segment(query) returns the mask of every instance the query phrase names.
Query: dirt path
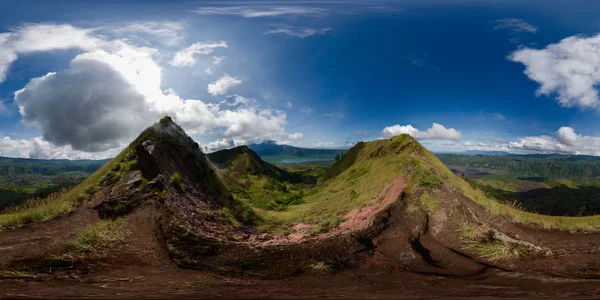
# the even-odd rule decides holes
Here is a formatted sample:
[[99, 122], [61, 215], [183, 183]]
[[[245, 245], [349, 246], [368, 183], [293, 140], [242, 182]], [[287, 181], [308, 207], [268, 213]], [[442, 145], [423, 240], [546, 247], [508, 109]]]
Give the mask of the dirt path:
[[12, 230], [0, 231], [0, 266], [3, 266], [12, 261], [31, 258], [49, 253], [53, 253], [60, 250], [64, 243], [87, 226], [100, 220], [96, 211], [87, 207], [80, 207], [70, 214], [50, 221], [31, 225], [27, 227]]

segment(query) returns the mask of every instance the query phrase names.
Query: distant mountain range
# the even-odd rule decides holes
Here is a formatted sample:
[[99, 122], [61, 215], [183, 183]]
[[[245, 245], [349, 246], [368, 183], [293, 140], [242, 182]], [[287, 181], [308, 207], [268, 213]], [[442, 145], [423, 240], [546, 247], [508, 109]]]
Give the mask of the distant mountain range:
[[286, 145], [282, 145], [278, 144], [274, 141], [265, 141], [258, 144], [251, 144], [247, 147], [255, 152], [260, 156], [278, 156], [282, 155], [295, 156], [334, 156], [338, 154], [343, 153], [347, 151], [346, 149], [319, 149], [303, 148]]

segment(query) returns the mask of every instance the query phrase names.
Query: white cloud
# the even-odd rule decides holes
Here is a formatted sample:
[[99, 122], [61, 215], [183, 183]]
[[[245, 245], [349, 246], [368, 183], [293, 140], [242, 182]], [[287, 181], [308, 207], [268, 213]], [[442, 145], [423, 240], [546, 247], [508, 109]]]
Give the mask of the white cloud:
[[600, 39], [600, 35], [590, 37], [574, 36], [566, 38], [555, 44], [551, 44], [543, 49], [522, 48], [512, 53], [508, 58], [513, 61], [523, 63], [525, 67], [525, 74], [531, 79], [541, 84], [535, 94], [548, 96], [555, 94], [558, 102], [564, 107], [578, 107], [583, 109], [598, 108], [600, 103], [596, 86], [600, 83]]
[[556, 133], [556, 138], [548, 136], [532, 136], [520, 138], [513, 142], [510, 142], [509, 147], [513, 149], [528, 150], [536, 151], [540, 152], [557, 153], [582, 154], [600, 156], [600, 137], [586, 136], [580, 134], [576, 134], [573, 128], [569, 127], [561, 127]]
[[493, 120], [501, 121], [505, 121], [506, 119], [504, 115], [496, 113], [495, 112], [492, 116]]
[[213, 74], [213, 70], [212, 72], [211, 68], [206, 68], [204, 71], [206, 74], [211, 75]]
[[89, 35], [94, 29], [81, 29], [69, 25], [37, 24], [30, 24], [16, 29], [12, 32], [6, 33], [0, 33], [0, 84], [5, 80], [11, 64], [18, 59], [18, 54], [45, 51], [63, 50], [75, 48], [83, 50], [92, 50], [106, 45], [105, 41], [99, 38]]
[[287, 137], [292, 140], [299, 140], [304, 138], [304, 134], [299, 132], [295, 132], [297, 133], [288, 134], [288, 136]]
[[231, 148], [235, 146], [236, 146], [234, 140], [229, 139], [220, 139], [213, 141], [203, 145], [203, 150], [208, 153], [210, 153], [224, 149]]
[[208, 84], [207, 88], [209, 93], [214, 96], [225, 94], [227, 90], [242, 83], [242, 80], [236, 77], [232, 77], [227, 74], [224, 75], [217, 80], [213, 82]]
[[437, 123], [433, 123], [431, 128], [430, 128], [425, 131], [421, 131], [417, 129], [410, 125], [402, 126], [398, 124], [396, 125], [385, 127], [382, 131], [383, 136], [388, 138], [394, 136], [402, 134], [408, 134], [417, 139], [424, 140], [443, 140], [447, 139], [452, 140], [460, 140], [462, 136], [461, 132], [453, 128], [447, 128], [442, 125]]
[[496, 20], [497, 25], [493, 28], [496, 30], [503, 29], [509, 29], [518, 32], [524, 32], [533, 33], [537, 32], [538, 28], [528, 23], [523, 20], [514, 18], [504, 18], [506, 19], [502, 19]]
[[25, 158], [46, 159], [101, 159], [113, 157], [121, 150], [119, 149], [113, 149], [108, 151], [91, 153], [73, 150], [70, 146], [56, 146], [46, 141], [41, 137], [35, 137], [37, 138], [14, 140], [7, 136], [0, 138], [0, 156], [4, 156]]
[[263, 33], [263, 34], [267, 35], [274, 34], [284, 34], [300, 38], [304, 38], [309, 37], [315, 35], [321, 35], [331, 30], [331, 28], [300, 28], [289, 26], [284, 26], [279, 28], [273, 29]]
[[303, 113], [309, 114], [312, 113], [313, 110], [309, 107], [306, 106], [302, 108], [299, 110]]
[[0, 99], [0, 115], [10, 115], [11, 113], [9, 107], [4, 103], [8, 100], [6, 99]]
[[[15, 101], [19, 106], [19, 111], [25, 124], [39, 128], [43, 135], [42, 139], [15, 142], [9, 138], [3, 139], [2, 152], [13, 156], [55, 158], [89, 158], [106, 157], [107, 153], [115, 153], [136, 136], [139, 132], [164, 115], [169, 115], [190, 134], [202, 134], [206, 133], [237, 142], [271, 139], [281, 140], [301, 136], [296, 133], [286, 134], [287, 115], [281, 111], [264, 109], [253, 99], [235, 95], [234, 106], [223, 107], [219, 104], [206, 103], [196, 99], [183, 99], [172, 90], [161, 88], [161, 69], [153, 57], [159, 52], [155, 49], [131, 45], [125, 40], [111, 40], [102, 36], [94, 36], [92, 31], [59, 25], [54, 29], [33, 25], [18, 29], [28, 33], [28, 40], [35, 45], [30, 49], [56, 49], [43, 39], [48, 32], [60, 35], [85, 32], [86, 36], [79, 36], [80, 45], [76, 47], [84, 51], [76, 56], [67, 69], [50, 73], [32, 80], [22, 89], [15, 93]], [[66, 41], [75, 37], [51, 36], [53, 41]], [[10, 37], [11, 41], [26, 40], [14, 31]], [[226, 90], [231, 84], [215, 85], [215, 92]], [[37, 44], [33, 36], [42, 39]], [[33, 32], [37, 27], [43, 34]]]
[[312, 143], [312, 147], [319, 148], [334, 148], [338, 146], [335, 142], [325, 142], [321, 141], [319, 142], [314, 142]]
[[183, 41], [183, 37], [180, 33], [184, 28], [182, 23], [178, 22], [141, 22], [137, 23], [131, 23], [117, 28], [112, 31], [119, 33], [140, 33], [150, 35], [154, 37], [158, 38], [164, 43], [171, 46], [177, 45]]
[[292, 102], [290, 101], [289, 100], [286, 104], [288, 108], [292, 108], [293, 106]]
[[174, 56], [169, 63], [174, 66], [178, 67], [182, 67], [193, 66], [196, 61], [195, 55], [204, 55], [209, 54], [213, 52], [219, 48], [228, 48], [226, 41], [217, 41], [215, 42], [198, 42], [193, 44], [186, 48], [176, 52]]
[[250, 98], [244, 97], [236, 94], [232, 96], [228, 96], [227, 98], [233, 98], [232, 102], [225, 101], [225, 100], [221, 102], [221, 104], [225, 104], [232, 107], [240, 105], [251, 106], [253, 106], [257, 104], [257, 100], [253, 98]]
[[220, 65], [222, 62], [226, 57], [224, 56], [221, 57], [213, 56], [213, 64], [218, 65]]
[[293, 6], [221, 6], [219, 7], [202, 7], [191, 11], [201, 15], [234, 15], [248, 18], [267, 17], [276, 17], [293, 15], [302, 16], [324, 16], [328, 11], [328, 9], [311, 7]]
[[25, 87], [15, 93], [15, 101], [19, 105], [22, 121], [26, 124], [44, 129], [44, 139], [60, 146], [71, 145], [75, 150], [94, 151], [101, 151], [117, 147], [138, 132], [140, 128], [148, 125], [147, 119], [154, 119], [153, 114], [146, 110], [144, 97], [116, 70], [104, 63], [83, 56], [79, 56], [71, 62], [69, 69], [56, 73], [50, 73], [42, 77], [32, 79]]

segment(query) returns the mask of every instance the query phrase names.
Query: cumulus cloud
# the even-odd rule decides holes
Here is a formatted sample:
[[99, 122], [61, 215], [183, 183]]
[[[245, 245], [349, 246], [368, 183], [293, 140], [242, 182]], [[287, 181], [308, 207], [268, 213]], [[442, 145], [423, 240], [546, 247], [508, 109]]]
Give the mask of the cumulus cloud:
[[183, 41], [183, 37], [180, 33], [184, 28], [182, 23], [178, 22], [139, 22], [137, 23], [132, 23], [121, 26], [113, 30], [116, 33], [139, 34], [145, 34], [157, 38], [164, 43], [171, 46], [177, 45]]
[[63, 50], [75, 48], [83, 50], [93, 50], [106, 44], [105, 40], [91, 36], [92, 29], [82, 29], [67, 25], [39, 24], [34, 24], [17, 28], [13, 32], [3, 33], [0, 34], [0, 84], [5, 80], [11, 64], [18, 59], [18, 54], [46, 51]]
[[382, 131], [383, 136], [387, 138], [403, 134], [408, 134], [417, 139], [424, 140], [460, 140], [462, 136], [461, 132], [453, 128], [447, 128], [442, 125], [437, 123], [433, 123], [431, 128], [424, 131], [419, 130], [410, 125], [402, 126], [398, 124], [391, 126], [385, 127]]
[[[20, 28], [18, 32], [10, 32], [9, 41], [28, 40], [35, 44], [31, 49], [56, 49], [68, 43], [84, 51], [73, 59], [67, 69], [31, 79], [24, 88], [14, 94], [24, 124], [40, 128], [43, 137], [37, 140], [16, 141], [5, 138], [2, 152], [25, 157], [64, 158], [81, 158], [101, 156], [121, 148], [144, 128], [165, 115], [170, 115], [190, 134], [203, 134], [208, 132], [221, 138], [238, 142], [266, 139], [287, 139], [301, 136], [297, 133], [288, 134], [284, 128], [287, 123], [287, 115], [281, 111], [264, 109], [253, 99], [234, 95], [233, 106], [207, 103], [197, 99], [183, 99], [172, 90], [161, 88], [161, 69], [153, 57], [158, 53], [155, 49], [131, 45], [125, 40], [110, 40], [105, 37], [93, 36], [93, 31], [58, 25], [54, 29], [31, 24], [32, 28]], [[61, 45], [49, 45], [44, 39], [48, 33], [67, 34], [68, 37], [52, 36], [51, 40], [65, 42]], [[75, 37], [69, 34], [77, 32], [87, 34], [76, 38], [81, 44], [72, 41]], [[215, 91], [225, 90], [232, 85], [216, 85]], [[19, 36], [21, 31], [29, 33], [27, 38]], [[41, 38], [37, 45], [32, 37]], [[36, 28], [45, 34], [31, 32]]]
[[316, 35], [321, 35], [331, 30], [331, 28], [301, 28], [289, 26], [284, 26], [279, 28], [273, 29], [263, 33], [264, 35], [277, 34], [283, 34], [291, 36], [300, 38], [304, 38]]
[[541, 152], [578, 154], [593, 155], [600, 156], [600, 137], [586, 136], [575, 133], [574, 129], [570, 127], [562, 127], [555, 133], [556, 137], [541, 135], [543, 136], [532, 136], [520, 138], [513, 142], [510, 142], [509, 147], [513, 149], [528, 150]]
[[219, 6], [217, 7], [201, 7], [191, 11], [201, 15], [234, 15], [248, 18], [269, 17], [275, 17], [295, 15], [298, 16], [324, 16], [328, 11], [328, 9], [312, 7], [292, 6]]
[[214, 96], [221, 95], [225, 94], [230, 88], [238, 85], [242, 83], [242, 80], [236, 77], [232, 77], [227, 74], [224, 75], [217, 80], [213, 82], [208, 84], [207, 89], [210, 94]]
[[120, 73], [104, 63], [83, 57], [72, 60], [69, 70], [57, 73], [50, 73], [42, 77], [33, 79], [22, 89], [15, 93], [15, 101], [19, 105], [23, 123], [34, 125], [44, 129], [44, 139], [60, 146], [71, 145], [75, 150], [92, 151], [101, 151], [119, 146], [122, 142], [137, 133], [138, 129], [148, 124], [148, 119], [154, 119], [146, 108], [144, 98]]
[[38, 137], [30, 139], [12, 139], [6, 136], [0, 139], [0, 156], [41, 159], [101, 159], [113, 157], [118, 153], [120, 149], [114, 149], [102, 152], [96, 152], [92, 153], [73, 150], [70, 146], [57, 146], [49, 142], [45, 141], [42, 137]]
[[215, 42], [200, 42], [194, 43], [188, 47], [179, 51], [175, 53], [174, 57], [170, 60], [170, 64], [177, 67], [186, 67], [195, 65], [196, 60], [195, 56], [200, 55], [204, 55], [209, 54], [213, 52], [219, 48], [228, 48], [226, 41], [217, 41]]
[[300, 140], [304, 138], [304, 134], [299, 132], [295, 132], [297, 133], [288, 134], [288, 136], [287, 137], [292, 140]]
[[515, 62], [519, 62], [525, 65], [525, 74], [531, 79], [541, 84], [535, 94], [549, 96], [554, 94], [560, 105], [564, 107], [578, 107], [584, 109], [598, 108], [600, 102], [596, 86], [600, 83], [600, 44], [600, 35], [589, 37], [577, 36], [568, 37], [555, 44], [551, 44], [543, 49], [522, 48], [512, 53], [508, 58]]
[[213, 64], [218, 65], [220, 65], [222, 62], [226, 57], [224, 56], [221, 57], [213, 56]]
[[224, 149], [231, 148], [235, 146], [236, 146], [234, 140], [220, 139], [204, 144], [202, 147], [205, 152], [210, 153]]
[[523, 20], [514, 18], [506, 18], [497, 20], [496, 21], [497, 25], [493, 27], [495, 30], [504, 29], [508, 29], [517, 32], [522, 32], [533, 33], [537, 32], [538, 28], [528, 23]]
[[207, 68], [204, 70], [204, 74], [205, 73], [209, 75], [212, 75], [213, 74], [213, 70], [212, 72], [211, 68]]
[[9, 115], [11, 112], [9, 108], [5, 103], [8, 100], [4, 99], [0, 99], [0, 115]]

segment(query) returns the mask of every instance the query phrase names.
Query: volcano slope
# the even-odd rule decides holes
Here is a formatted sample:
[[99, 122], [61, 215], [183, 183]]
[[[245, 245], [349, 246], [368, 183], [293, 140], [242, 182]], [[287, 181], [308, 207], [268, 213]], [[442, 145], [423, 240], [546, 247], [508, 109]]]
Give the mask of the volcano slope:
[[[166, 276], [182, 281], [199, 271], [248, 278], [297, 278], [298, 282], [311, 281], [300, 273], [377, 272], [404, 275], [406, 271], [448, 277], [480, 279], [499, 271], [520, 274], [588, 279], [600, 278], [600, 262], [598, 258], [600, 218], [595, 216], [578, 218], [543, 216], [524, 212], [501, 204], [472, 189], [409, 135], [354, 145], [327, 174], [318, 180], [279, 169], [263, 161], [247, 147], [239, 147], [205, 155], [191, 138], [169, 118], [165, 118], [145, 131], [118, 156], [73, 190], [49, 200], [68, 204], [71, 208], [34, 218], [16, 218], [25, 212], [17, 210], [1, 215], [0, 250], [0, 278], [34, 280], [58, 279], [97, 282], [100, 275], [112, 278], [162, 278]], [[25, 211], [47, 212], [48, 202], [24, 207]], [[165, 284], [149, 280], [144, 288], [156, 288]], [[51, 221], [49, 216], [63, 215]]]

